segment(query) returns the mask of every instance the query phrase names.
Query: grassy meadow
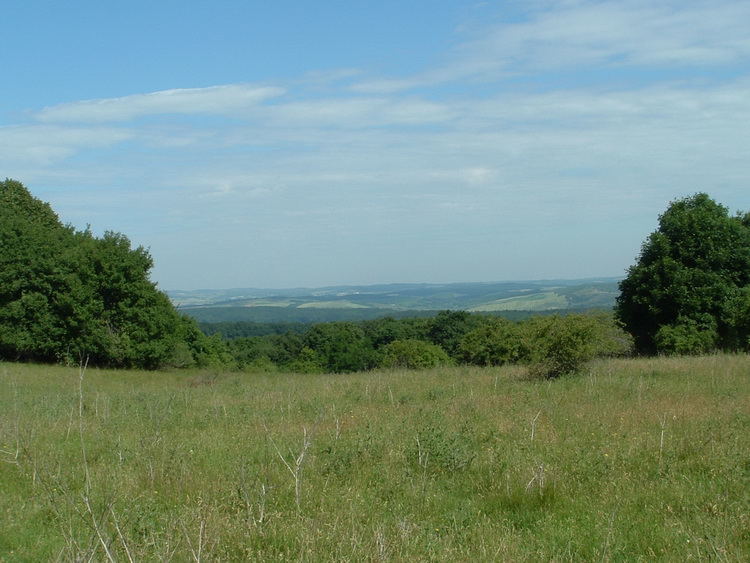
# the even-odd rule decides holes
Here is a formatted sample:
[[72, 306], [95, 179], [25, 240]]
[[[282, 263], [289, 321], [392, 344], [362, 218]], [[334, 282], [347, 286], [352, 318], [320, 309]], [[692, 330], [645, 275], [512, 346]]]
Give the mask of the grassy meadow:
[[389, 371], [340, 375], [294, 375], [203, 372], [128, 372], [2, 363], [0, 373], [0, 561], [690, 561], [750, 561], [750, 358], [743, 355], [719, 355], [701, 358], [608, 360], [596, 362], [582, 374], [554, 381], [529, 381], [521, 368], [447, 368], [421, 372]]

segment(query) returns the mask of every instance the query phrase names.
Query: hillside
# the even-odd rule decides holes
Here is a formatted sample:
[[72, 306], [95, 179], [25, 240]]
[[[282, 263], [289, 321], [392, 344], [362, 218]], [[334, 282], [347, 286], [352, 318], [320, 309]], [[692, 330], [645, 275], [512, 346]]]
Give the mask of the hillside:
[[438, 284], [394, 284], [363, 286], [338, 286], [318, 288], [205, 290], [184, 291], [176, 290], [167, 292], [171, 300], [182, 311], [199, 320], [208, 322], [231, 321], [252, 321], [263, 322], [284, 321], [315, 322], [346, 319], [357, 320], [389, 315], [399, 316], [439, 310], [465, 310], [473, 312], [557, 311], [612, 307], [618, 294], [618, 278], [598, 278], [594, 279]]

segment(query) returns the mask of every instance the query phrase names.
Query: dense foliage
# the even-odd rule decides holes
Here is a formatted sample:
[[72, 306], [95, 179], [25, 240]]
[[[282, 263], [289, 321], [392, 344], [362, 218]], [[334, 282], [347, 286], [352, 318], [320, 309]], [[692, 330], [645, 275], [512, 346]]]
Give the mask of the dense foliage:
[[628, 270], [628, 275], [620, 284], [621, 293], [617, 305], [617, 315], [634, 338], [637, 350], [643, 353], [700, 353], [717, 349], [728, 350], [747, 350], [750, 344], [750, 214], [730, 215], [727, 208], [718, 204], [703, 193], [673, 202], [659, 218], [659, 228], [644, 242], [638, 262]]
[[62, 224], [49, 205], [33, 197], [20, 182], [7, 179], [0, 183], [0, 354], [1, 358], [53, 362], [77, 362], [87, 357], [92, 364], [152, 369], [167, 365], [191, 365], [221, 361], [224, 347], [219, 338], [209, 339], [198, 330], [195, 321], [178, 314], [167, 297], [148, 277], [153, 263], [148, 251], [141, 247], [133, 249], [124, 235], [110, 231], [97, 238], [89, 230], [79, 231]]
[[459, 311], [444, 311], [434, 317], [397, 319], [389, 317], [358, 323], [344, 321], [314, 324], [303, 335], [293, 332], [231, 339], [226, 342], [237, 369], [273, 371], [280, 370], [305, 373], [361, 371], [378, 367], [420, 369], [451, 365], [498, 366], [508, 364], [522, 364], [530, 366], [531, 373], [542, 377], [553, 378], [577, 371], [581, 366], [594, 357], [622, 355], [630, 350], [631, 340], [609, 313], [536, 316], [524, 321], [514, 322], [502, 318]]

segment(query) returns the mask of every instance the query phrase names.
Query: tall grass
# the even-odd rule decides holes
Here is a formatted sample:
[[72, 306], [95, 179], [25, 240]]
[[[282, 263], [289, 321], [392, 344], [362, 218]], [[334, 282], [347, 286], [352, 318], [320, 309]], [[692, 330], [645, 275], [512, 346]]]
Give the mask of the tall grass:
[[449, 368], [418, 372], [397, 371], [334, 375], [277, 375], [196, 372], [144, 373], [7, 364], [0, 366], [0, 561], [87, 560], [145, 561], [274, 560], [327, 561], [582, 561], [686, 560], [747, 561], [750, 553], [750, 357], [721, 355], [701, 358], [601, 361], [580, 375], [549, 382], [527, 380], [520, 368]]

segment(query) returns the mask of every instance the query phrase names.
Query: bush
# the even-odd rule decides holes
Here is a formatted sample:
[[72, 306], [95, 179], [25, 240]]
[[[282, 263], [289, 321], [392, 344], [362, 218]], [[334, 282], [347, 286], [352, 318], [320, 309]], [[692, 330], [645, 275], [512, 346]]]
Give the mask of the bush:
[[531, 375], [550, 379], [578, 372], [585, 364], [596, 356], [625, 354], [630, 348], [629, 340], [610, 317], [587, 315], [571, 315], [565, 316], [553, 315], [547, 317], [537, 316], [526, 322], [524, 328], [527, 335], [529, 350], [527, 361], [529, 362]]
[[390, 368], [417, 369], [425, 369], [437, 367], [451, 363], [451, 359], [441, 347], [424, 341], [413, 339], [395, 340], [382, 348], [379, 367]]
[[698, 355], [706, 353], [716, 348], [718, 337], [715, 326], [709, 318], [707, 322], [700, 323], [690, 319], [681, 319], [677, 323], [661, 327], [655, 337], [655, 343], [659, 354], [670, 355]]
[[516, 363], [524, 354], [524, 344], [519, 331], [518, 325], [505, 319], [498, 318], [467, 333], [461, 340], [458, 346], [458, 355], [461, 362], [479, 366], [498, 366], [510, 363]]
[[362, 328], [353, 322], [339, 321], [341, 322], [319, 323], [313, 326], [306, 334], [304, 338], [304, 345], [316, 353], [321, 360], [325, 371], [336, 373], [370, 370], [374, 365], [375, 354], [370, 341], [366, 336]]

